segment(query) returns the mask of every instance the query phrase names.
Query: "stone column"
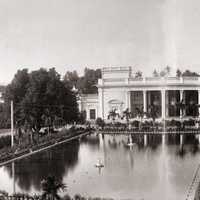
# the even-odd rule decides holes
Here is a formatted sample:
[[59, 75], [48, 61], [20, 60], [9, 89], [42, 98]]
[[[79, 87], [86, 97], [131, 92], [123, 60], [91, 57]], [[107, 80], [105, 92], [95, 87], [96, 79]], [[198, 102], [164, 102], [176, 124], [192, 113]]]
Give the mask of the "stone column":
[[131, 111], [130, 100], [130, 93], [132, 92], [128, 91], [126, 93], [126, 108], [124, 109], [127, 109], [128, 107], [129, 111]]
[[166, 117], [169, 117], [169, 91], [166, 91], [166, 96], [165, 94], [166, 102]]
[[161, 93], [161, 103], [162, 101], [161, 105], [162, 109], [161, 107], [162, 113], [161, 115], [163, 119], [165, 119], [166, 106], [165, 99], [165, 90], [162, 90]]
[[148, 91], [147, 94], [147, 111], [150, 111], [148, 110], [150, 105], [151, 105], [151, 101], [150, 92], [152, 91]]
[[[198, 90], [198, 105], [200, 105], [200, 90]], [[199, 118], [200, 116], [200, 107], [198, 107], [198, 108]]]
[[99, 118], [100, 116], [103, 120], [104, 118], [104, 100], [103, 89], [101, 88], [98, 89], [99, 101]]
[[[180, 90], [180, 103], [183, 99], [183, 90]], [[183, 114], [180, 108], [180, 116], [182, 119], [183, 116]]]
[[146, 114], [147, 110], [147, 92], [145, 89], [143, 92], [143, 112], [145, 112]]
[[200, 145], [200, 134], [198, 134], [198, 141]]
[[86, 112], [86, 120], [89, 120], [89, 113], [90, 115], [89, 110], [87, 105]]

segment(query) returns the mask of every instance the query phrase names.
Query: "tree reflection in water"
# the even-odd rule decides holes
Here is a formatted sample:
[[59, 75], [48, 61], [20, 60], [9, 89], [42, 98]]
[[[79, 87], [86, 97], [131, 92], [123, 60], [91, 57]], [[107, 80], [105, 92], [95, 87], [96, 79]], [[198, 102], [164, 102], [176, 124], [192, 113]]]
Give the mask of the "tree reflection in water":
[[[122, 180], [126, 191], [119, 197], [133, 196], [135, 200], [137, 197], [133, 195], [138, 192], [143, 192], [147, 194], [146, 199], [152, 189], [163, 191], [162, 183], [169, 186], [170, 192], [174, 193], [174, 188], [178, 187], [174, 194], [176, 196], [176, 191], [180, 191], [179, 197], [184, 192], [189, 180], [193, 173], [193, 169], [199, 161], [199, 145], [195, 139], [189, 136], [184, 138], [183, 142], [184, 146], [180, 146], [180, 137], [174, 135], [165, 137], [166, 143], [162, 142], [162, 136], [158, 135], [148, 135], [147, 143], [144, 147], [144, 135], [132, 135], [132, 140], [135, 144], [131, 147], [127, 146], [128, 140], [128, 135], [105, 135], [105, 137], [93, 135], [80, 139], [81, 145], [79, 145], [79, 141], [75, 141], [61, 145], [48, 151], [36, 154], [29, 158], [24, 159], [15, 163], [15, 176], [17, 189], [26, 192], [39, 192], [41, 180], [49, 175], [53, 175], [57, 178], [63, 180], [67, 180], [68, 188], [68, 192], [72, 194], [86, 192], [91, 196], [103, 193], [105, 194], [111, 192], [113, 195], [121, 186], [120, 184]], [[102, 172], [94, 167], [94, 163], [99, 157], [104, 165]], [[11, 169], [11, 165], [5, 167], [12, 178]], [[106, 183], [111, 187], [104, 187]], [[97, 179], [98, 172], [100, 175]], [[186, 178], [184, 178], [186, 173]]]
[[[41, 180], [42, 180], [50, 175], [54, 176], [58, 179], [62, 180], [63, 176], [67, 174], [69, 170], [73, 170], [73, 168], [77, 165], [78, 161], [79, 143], [78, 141], [72, 141], [72, 142], [61, 145], [43, 152], [38, 153], [24, 159], [16, 161], [15, 164], [15, 178], [16, 182], [20, 188], [24, 191], [29, 192], [32, 186], [38, 191], [40, 190], [40, 186]], [[5, 167], [5, 168], [9, 174], [10, 177], [12, 177], [12, 169], [11, 164], [10, 164]]]
[[111, 149], [116, 149], [120, 146], [121, 142], [116, 139], [117, 136], [116, 135], [112, 135], [112, 139], [108, 139], [108, 144]]
[[179, 145], [181, 146], [177, 149], [176, 154], [178, 156], [181, 158], [184, 158], [186, 154], [186, 148], [185, 150], [184, 145]]

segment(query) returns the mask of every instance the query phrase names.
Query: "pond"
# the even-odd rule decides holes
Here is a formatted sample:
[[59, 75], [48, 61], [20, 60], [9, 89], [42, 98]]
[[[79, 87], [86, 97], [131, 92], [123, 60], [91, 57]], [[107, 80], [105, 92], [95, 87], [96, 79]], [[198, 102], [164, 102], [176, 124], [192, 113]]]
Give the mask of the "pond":
[[[120, 199], [130, 199], [139, 200], [143, 199], [152, 200], [160, 199], [167, 200], [172, 200], [185, 199], [188, 188], [191, 182], [200, 159], [200, 153], [197, 139], [193, 135], [184, 139], [184, 145], [179, 145], [179, 136], [166, 137], [164, 142], [162, 136], [148, 136], [147, 141], [144, 145], [144, 140], [143, 136], [136, 136], [132, 137], [134, 144], [133, 146], [126, 146], [131, 137], [120, 135], [92, 135], [80, 140], [78, 140], [55, 147], [47, 151], [41, 152], [32, 156], [15, 162], [14, 165], [10, 164], [0, 168], [0, 189], [12, 193], [14, 188], [16, 192], [33, 193], [31, 194], [40, 193], [40, 184], [41, 180], [51, 174], [62, 180], [67, 186], [67, 193], [73, 195], [78, 193], [86, 196], [99, 197], [108, 197]], [[105, 166], [100, 169], [94, 167], [99, 158]]]

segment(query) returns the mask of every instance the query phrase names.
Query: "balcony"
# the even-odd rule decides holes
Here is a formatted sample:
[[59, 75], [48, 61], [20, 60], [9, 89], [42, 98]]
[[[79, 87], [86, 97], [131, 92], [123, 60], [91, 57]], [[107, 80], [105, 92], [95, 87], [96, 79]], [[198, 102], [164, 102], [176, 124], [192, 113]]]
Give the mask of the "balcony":
[[99, 79], [98, 84], [99, 87], [104, 86], [126, 86], [136, 86], [145, 85], [143, 86], [160, 85], [191, 85], [200, 86], [200, 77], [146, 77], [142, 78], [113, 78]]

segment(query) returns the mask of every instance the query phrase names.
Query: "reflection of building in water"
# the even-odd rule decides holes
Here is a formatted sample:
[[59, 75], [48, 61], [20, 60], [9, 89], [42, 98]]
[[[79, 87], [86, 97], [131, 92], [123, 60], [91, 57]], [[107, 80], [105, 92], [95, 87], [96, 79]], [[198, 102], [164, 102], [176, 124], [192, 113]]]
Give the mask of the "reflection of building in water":
[[[131, 67], [115, 67], [111, 68], [102, 68], [102, 79], [99, 79], [97, 84], [98, 90], [98, 94], [94, 95], [85, 95], [81, 97], [79, 103], [79, 107], [81, 111], [86, 111], [87, 120], [93, 120], [99, 117], [107, 119], [108, 115], [111, 110], [116, 110], [117, 113], [121, 114], [127, 107], [131, 112], [133, 117], [135, 117], [137, 113], [137, 109], [143, 110], [144, 112], [148, 112], [153, 107], [157, 109], [157, 117], [165, 118], [172, 117], [179, 117], [180, 115], [189, 116], [194, 116], [198, 115], [198, 107], [194, 105], [200, 104], [200, 77], [153, 77], [135, 78]], [[177, 105], [181, 103], [187, 106], [183, 113], [181, 111], [179, 106]]]

